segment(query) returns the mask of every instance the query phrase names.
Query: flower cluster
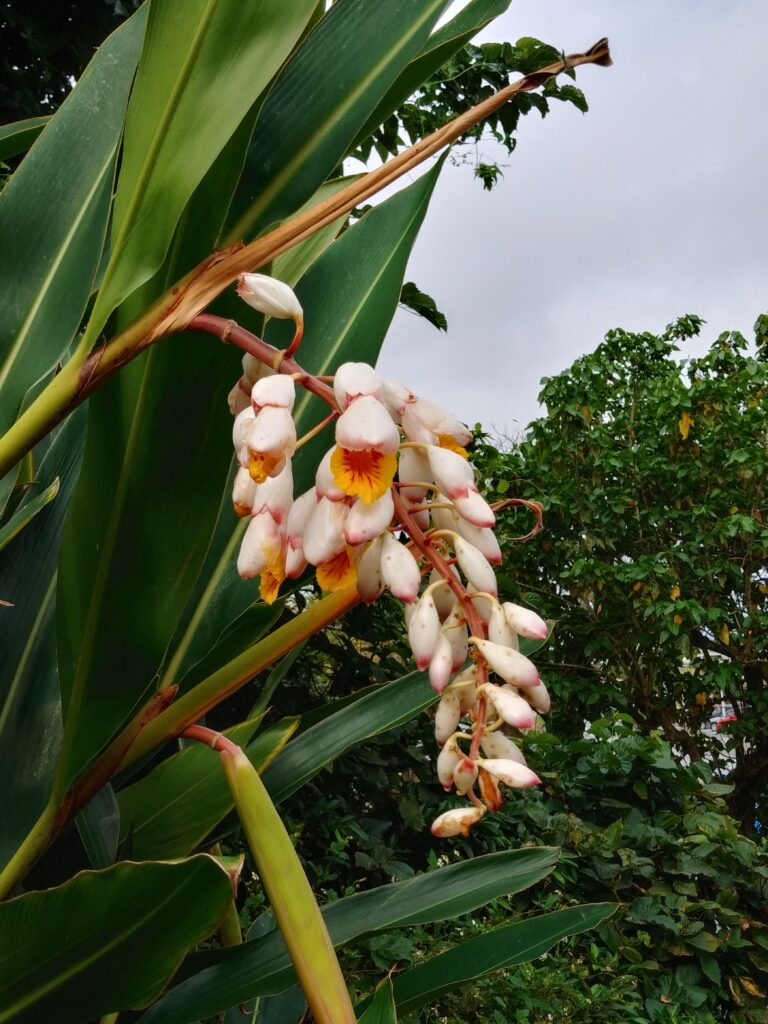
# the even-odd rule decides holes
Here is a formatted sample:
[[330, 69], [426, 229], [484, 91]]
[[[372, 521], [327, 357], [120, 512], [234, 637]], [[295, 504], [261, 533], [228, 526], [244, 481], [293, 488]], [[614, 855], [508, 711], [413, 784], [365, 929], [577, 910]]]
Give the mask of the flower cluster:
[[[470, 799], [470, 805], [441, 814], [431, 828], [437, 836], [465, 835], [487, 810], [498, 810], [502, 801], [500, 786], [525, 787], [540, 783], [506, 730], [528, 730], [549, 707], [549, 696], [534, 664], [520, 652], [519, 637], [545, 640], [548, 625], [532, 611], [508, 602], [499, 604], [494, 568], [502, 559], [493, 528], [496, 514], [480, 493], [465, 447], [472, 435], [461, 422], [434, 403], [381, 376], [367, 363], [346, 363], [337, 370], [330, 389], [285, 358], [291, 349], [268, 362], [245, 355], [242, 377], [229, 396], [234, 419], [233, 442], [239, 467], [234, 481], [233, 504], [237, 515], [250, 517], [238, 558], [238, 572], [245, 578], [259, 577], [262, 599], [274, 602], [284, 579], [298, 579], [311, 564], [321, 589], [329, 591], [355, 586], [361, 599], [370, 604], [386, 589], [404, 603], [409, 643], [419, 668], [427, 670], [432, 687], [441, 695], [435, 718], [438, 778], [444, 787]], [[332, 410], [327, 423], [334, 421], [335, 441], [319, 462], [313, 487], [294, 499], [292, 457], [300, 444], [292, 414], [297, 382], [325, 398]], [[299, 326], [301, 309], [287, 286], [258, 275], [244, 275], [238, 293], [267, 315], [293, 317]]]

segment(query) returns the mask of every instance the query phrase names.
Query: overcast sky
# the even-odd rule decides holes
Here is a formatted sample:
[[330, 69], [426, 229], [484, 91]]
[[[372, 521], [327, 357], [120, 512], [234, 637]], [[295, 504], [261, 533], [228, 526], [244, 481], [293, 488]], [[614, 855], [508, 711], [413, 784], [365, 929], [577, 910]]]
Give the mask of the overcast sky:
[[485, 145], [484, 154], [508, 164], [503, 181], [489, 194], [474, 180], [471, 168], [445, 166], [412, 257], [407, 276], [435, 298], [450, 323], [447, 336], [408, 312], [399, 310], [383, 351], [379, 368], [438, 401], [465, 419], [513, 436], [538, 413], [538, 382], [597, 346], [610, 327], [658, 331], [679, 314], [695, 313], [707, 319], [706, 340], [725, 329], [739, 329], [749, 336], [757, 314], [768, 310], [768, 234], [765, 211], [768, 158], [765, 47], [768, 36], [767, 0], [582, 0], [513, 0], [510, 10], [483, 33], [483, 40], [511, 40], [532, 35], [569, 52], [583, 51], [605, 34], [610, 38], [614, 67], [579, 69], [577, 79], [591, 106], [585, 116], [569, 105], [556, 104], [545, 121], [533, 112], [521, 121], [517, 148], [510, 158]]

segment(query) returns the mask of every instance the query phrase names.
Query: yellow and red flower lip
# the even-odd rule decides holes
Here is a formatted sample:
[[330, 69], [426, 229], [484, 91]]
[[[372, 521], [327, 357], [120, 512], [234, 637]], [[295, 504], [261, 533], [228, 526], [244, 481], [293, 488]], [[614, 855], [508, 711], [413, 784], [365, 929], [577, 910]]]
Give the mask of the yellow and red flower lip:
[[369, 504], [378, 500], [389, 490], [397, 468], [397, 458], [395, 454], [386, 454], [374, 449], [351, 450], [338, 446], [331, 455], [330, 464], [335, 485], [348, 496], [358, 498]]

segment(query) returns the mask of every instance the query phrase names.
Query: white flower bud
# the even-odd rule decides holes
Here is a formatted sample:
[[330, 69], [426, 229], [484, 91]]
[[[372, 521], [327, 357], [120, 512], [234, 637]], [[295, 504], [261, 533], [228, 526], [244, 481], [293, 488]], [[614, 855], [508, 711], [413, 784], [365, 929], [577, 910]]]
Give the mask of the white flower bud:
[[237, 293], [249, 306], [270, 317], [301, 320], [304, 312], [293, 291], [287, 284], [266, 275], [251, 273], [242, 273], [238, 280]]
[[440, 620], [431, 594], [427, 593], [413, 604], [413, 610], [409, 617], [408, 628], [408, 640], [416, 662], [417, 668], [422, 671], [431, 661], [435, 652], [440, 635]]
[[344, 503], [332, 502], [326, 498], [321, 498], [312, 511], [304, 531], [303, 540], [304, 557], [313, 565], [318, 566], [330, 560], [345, 548], [344, 525], [349, 509]]
[[468, 757], [464, 757], [456, 766], [454, 770], [454, 784], [459, 795], [464, 795], [472, 789], [478, 777], [478, 769], [477, 764]]
[[235, 513], [239, 516], [243, 517], [251, 514], [256, 490], [256, 484], [251, 478], [247, 468], [239, 467], [236, 473], [233, 485], [232, 501]]
[[[450, 614], [455, 602], [455, 597], [453, 592], [447, 584], [435, 588], [433, 592], [435, 604], [439, 615], [441, 619], [447, 618]], [[430, 572], [429, 581], [429, 585], [443, 580], [443, 576], [435, 568]], [[458, 580], [459, 577], [458, 572], [452, 564], [449, 569]]]
[[243, 538], [237, 562], [237, 569], [240, 576], [246, 580], [259, 575], [279, 558], [281, 551], [281, 539], [278, 526], [268, 513], [264, 512], [260, 515], [252, 517]]
[[468, 631], [463, 609], [460, 602], [456, 600], [450, 613], [443, 625], [443, 632], [450, 644], [452, 653], [452, 670], [456, 671], [462, 667], [468, 656]]
[[363, 553], [357, 567], [357, 590], [365, 604], [370, 604], [380, 596], [384, 589], [384, 582], [382, 577], [381, 568], [382, 538], [377, 536], [368, 546]]
[[502, 607], [510, 627], [518, 634], [528, 638], [544, 640], [549, 636], [549, 629], [546, 622], [532, 610], [510, 602], [505, 602]]
[[497, 604], [492, 604], [490, 611], [490, 616], [488, 622], [488, 639], [494, 643], [517, 650], [519, 650], [519, 645], [517, 635], [510, 627], [507, 619], [501, 606]]
[[449, 688], [442, 695], [436, 710], [434, 724], [435, 740], [441, 747], [457, 729], [461, 716], [459, 692]]
[[247, 445], [250, 452], [274, 456], [292, 456], [295, 450], [297, 438], [295, 424], [288, 409], [274, 406], [264, 406], [258, 413], [247, 435]]
[[398, 382], [388, 379], [384, 379], [380, 398], [386, 405], [393, 417], [399, 421], [407, 402], [413, 399], [414, 397], [408, 388]]
[[449, 642], [443, 633], [441, 633], [436, 644], [435, 652], [429, 664], [429, 676], [432, 687], [437, 693], [441, 693], [450, 680], [453, 664], [453, 653]]
[[427, 457], [433, 477], [441, 491], [452, 500], [468, 494], [470, 486], [474, 486], [474, 472], [468, 461], [460, 455], [448, 449], [429, 444], [426, 450]]
[[409, 603], [414, 600], [418, 593], [421, 581], [421, 574], [417, 563], [413, 555], [405, 545], [400, 543], [389, 533], [383, 533], [382, 538], [381, 569], [382, 579], [393, 595], [403, 601]]
[[357, 499], [352, 506], [345, 527], [345, 534], [348, 544], [356, 545], [367, 541], [387, 530], [394, 516], [394, 504], [391, 489], [387, 489], [381, 497], [369, 503]]
[[334, 392], [339, 407], [343, 411], [356, 399], [361, 396], [374, 396], [378, 398], [383, 390], [384, 382], [378, 373], [368, 364], [360, 362], [348, 362], [339, 367], [334, 377]]
[[438, 756], [436, 764], [438, 779], [445, 790], [448, 791], [453, 787], [453, 773], [456, 766], [461, 760], [463, 756], [455, 739], [449, 739], [442, 748]]
[[295, 402], [295, 383], [291, 377], [283, 374], [276, 374], [258, 380], [254, 383], [251, 392], [251, 402], [257, 414], [264, 406], [274, 406], [292, 410]]
[[535, 724], [536, 716], [530, 706], [519, 694], [492, 684], [484, 684], [482, 691], [492, 703], [499, 717], [509, 725], [522, 729], [532, 728]]
[[489, 528], [495, 525], [495, 515], [493, 511], [474, 485], [468, 487], [466, 495], [460, 495], [453, 498], [454, 505], [458, 514], [471, 524], [479, 528]]
[[453, 546], [459, 566], [471, 586], [476, 590], [489, 592], [495, 596], [497, 592], [497, 585], [494, 570], [479, 550], [459, 536], [454, 536], [453, 541]]
[[540, 784], [541, 780], [531, 769], [515, 760], [499, 759], [479, 759], [478, 763], [480, 767], [506, 785], [515, 788], [525, 788]]
[[461, 834], [467, 837], [471, 828], [480, 820], [485, 812], [485, 808], [481, 806], [473, 806], [469, 807], [456, 808], [443, 813], [432, 823], [431, 830], [433, 835], [446, 838]]
[[503, 759], [515, 761], [520, 764], [525, 765], [526, 761], [522, 752], [512, 739], [498, 731], [484, 733], [481, 743], [482, 752], [490, 759]]
[[548, 713], [551, 707], [551, 700], [545, 684], [542, 681], [539, 686], [526, 688], [524, 691], [525, 698], [535, 710], [542, 714]]
[[233, 423], [232, 436], [234, 449], [240, 465], [247, 467], [249, 458], [248, 447], [248, 438], [256, 419], [256, 415], [250, 404], [237, 414]]
[[540, 677], [535, 665], [527, 658], [512, 648], [481, 639], [475, 640], [478, 651], [493, 671], [503, 678], [505, 682], [518, 686], [535, 686], [540, 684]]
[[291, 463], [289, 459], [278, 474], [266, 479], [263, 483], [256, 486], [252, 507], [252, 515], [256, 516], [265, 511], [269, 513], [278, 525], [282, 524], [287, 518], [293, 503], [293, 480]]
[[491, 564], [498, 565], [502, 563], [502, 553], [497, 538], [489, 527], [481, 528], [474, 526], [459, 515], [456, 515], [453, 529], [457, 532], [467, 541], [476, 547]]

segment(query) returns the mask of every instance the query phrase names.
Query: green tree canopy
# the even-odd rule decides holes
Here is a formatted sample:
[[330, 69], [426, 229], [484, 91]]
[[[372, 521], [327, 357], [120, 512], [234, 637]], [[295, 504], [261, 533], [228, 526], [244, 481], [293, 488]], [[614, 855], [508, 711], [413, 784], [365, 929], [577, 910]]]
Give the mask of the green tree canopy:
[[[548, 412], [530, 426], [525, 439], [504, 455], [481, 443], [481, 458], [499, 496], [520, 495], [543, 503], [545, 530], [532, 544], [511, 544], [517, 522], [507, 530], [511, 588], [557, 623], [548, 676], [556, 696], [556, 729], [574, 734], [611, 708], [630, 711], [647, 728], [661, 728], [676, 751], [694, 759], [707, 758], [734, 783], [730, 810], [751, 828], [757, 803], [765, 821], [768, 778], [768, 737], [763, 726], [768, 708], [768, 591], [766, 501], [768, 364], [765, 358], [768, 317], [758, 318], [754, 348], [738, 332], [719, 335], [705, 355], [679, 363], [677, 343], [698, 334], [703, 321], [690, 315], [679, 320], [659, 335], [612, 330], [598, 348], [555, 377], [544, 380], [540, 397]], [[737, 720], [717, 726], [731, 709]]]

